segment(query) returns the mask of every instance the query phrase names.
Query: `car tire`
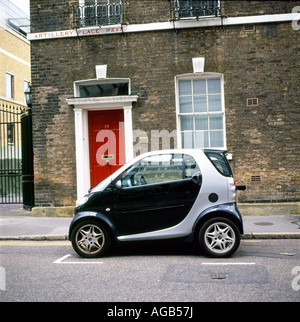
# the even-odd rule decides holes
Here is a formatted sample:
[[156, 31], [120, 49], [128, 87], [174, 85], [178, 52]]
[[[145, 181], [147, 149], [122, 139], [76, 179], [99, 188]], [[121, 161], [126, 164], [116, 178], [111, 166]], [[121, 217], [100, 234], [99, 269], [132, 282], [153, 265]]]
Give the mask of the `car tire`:
[[110, 237], [108, 232], [105, 226], [101, 223], [97, 221], [83, 221], [74, 227], [71, 236], [71, 240], [73, 248], [80, 257], [91, 258], [100, 257], [106, 254], [110, 246]]
[[219, 258], [223, 258], [231, 256], [238, 248], [240, 243], [240, 233], [236, 225], [230, 220], [222, 217], [210, 219], [203, 224], [199, 231], [198, 236], [198, 241], [201, 247], [208, 256]]

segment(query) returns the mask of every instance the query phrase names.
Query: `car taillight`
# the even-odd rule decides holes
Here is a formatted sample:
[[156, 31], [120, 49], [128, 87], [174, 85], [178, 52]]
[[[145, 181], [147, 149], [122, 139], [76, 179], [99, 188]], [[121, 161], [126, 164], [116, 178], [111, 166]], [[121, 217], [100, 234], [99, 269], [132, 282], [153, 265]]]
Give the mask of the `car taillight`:
[[234, 179], [235, 193], [234, 197], [236, 201], [237, 200], [237, 196], [236, 183]]

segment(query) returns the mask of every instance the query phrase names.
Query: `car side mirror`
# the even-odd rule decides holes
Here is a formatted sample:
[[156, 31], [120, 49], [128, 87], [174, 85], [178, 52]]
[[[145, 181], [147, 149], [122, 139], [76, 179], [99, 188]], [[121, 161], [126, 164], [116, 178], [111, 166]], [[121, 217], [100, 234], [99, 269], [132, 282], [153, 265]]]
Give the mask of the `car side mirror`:
[[122, 190], [122, 184], [121, 180], [118, 180], [115, 184], [115, 188], [120, 190], [121, 188]]

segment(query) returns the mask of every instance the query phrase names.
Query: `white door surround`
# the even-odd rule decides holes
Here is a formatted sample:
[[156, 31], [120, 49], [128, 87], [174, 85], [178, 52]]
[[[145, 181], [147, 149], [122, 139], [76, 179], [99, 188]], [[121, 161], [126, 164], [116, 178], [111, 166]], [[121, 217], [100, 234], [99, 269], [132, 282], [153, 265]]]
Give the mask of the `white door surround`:
[[[126, 95], [124, 96], [94, 97], [67, 99], [68, 104], [74, 106], [75, 120], [75, 131], [76, 153], [76, 163], [77, 185], [77, 198], [79, 199], [87, 193], [90, 187], [90, 174], [89, 151], [88, 118], [88, 111], [110, 110], [117, 109], [123, 109], [124, 113], [125, 150], [126, 156], [126, 163], [133, 158], [133, 138], [132, 115], [132, 103], [138, 100], [138, 95]], [[74, 88], [78, 86], [75, 81]], [[77, 93], [77, 89], [75, 89], [75, 97]]]

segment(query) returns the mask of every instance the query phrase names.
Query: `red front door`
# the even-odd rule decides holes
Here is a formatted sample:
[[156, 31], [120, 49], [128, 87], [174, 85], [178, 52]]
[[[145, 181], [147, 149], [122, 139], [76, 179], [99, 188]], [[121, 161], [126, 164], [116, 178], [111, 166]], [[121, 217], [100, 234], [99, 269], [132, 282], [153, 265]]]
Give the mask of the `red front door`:
[[125, 162], [125, 151], [124, 126], [124, 117], [123, 110], [108, 110], [106, 111], [97, 111], [89, 112], [88, 116], [89, 126], [89, 147], [91, 188], [102, 181], [122, 166]]

